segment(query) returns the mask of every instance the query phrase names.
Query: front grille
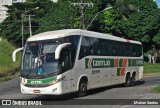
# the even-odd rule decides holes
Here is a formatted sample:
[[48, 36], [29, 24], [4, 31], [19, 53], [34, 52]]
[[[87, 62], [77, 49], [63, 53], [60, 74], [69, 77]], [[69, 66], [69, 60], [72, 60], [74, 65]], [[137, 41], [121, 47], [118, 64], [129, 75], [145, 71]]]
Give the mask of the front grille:
[[24, 86], [29, 87], [36, 88], [39, 87], [37, 88], [43, 87], [47, 87], [51, 85], [47, 84], [25, 84]]

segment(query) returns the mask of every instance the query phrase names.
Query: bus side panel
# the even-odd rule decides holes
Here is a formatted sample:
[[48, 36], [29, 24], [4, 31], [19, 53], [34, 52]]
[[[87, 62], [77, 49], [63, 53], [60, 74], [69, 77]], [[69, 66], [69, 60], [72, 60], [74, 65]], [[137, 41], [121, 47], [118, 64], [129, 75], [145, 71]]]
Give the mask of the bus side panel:
[[139, 75], [138, 79], [142, 79], [143, 77], [143, 72], [144, 70], [142, 65], [140, 68], [139, 66], [139, 74], [137, 75]]
[[111, 75], [112, 71], [111, 73], [111, 68], [104, 68], [99, 70], [101, 70], [101, 79], [102, 77], [101, 82], [102, 87], [103, 86], [107, 86], [111, 85], [111, 78], [112, 76]]
[[120, 80], [121, 76], [117, 73], [117, 68], [112, 68], [111, 71], [111, 80], [112, 78], [111, 84], [113, 85], [121, 83], [120, 82]]
[[75, 82], [76, 86], [76, 90], [77, 92], [79, 88], [79, 84], [82, 77], [87, 77], [88, 81], [88, 90], [90, 87], [90, 73], [89, 69], [84, 69], [80, 68], [82, 69], [78, 68], [80, 69], [76, 69], [75, 74]]
[[64, 73], [63, 74], [64, 78], [62, 82], [62, 89], [63, 93], [67, 93], [71, 92], [72, 88], [72, 81], [70, 80], [72, 76], [71, 77], [72, 73], [72, 70], [70, 70]]
[[75, 81], [76, 79], [75, 83], [76, 81], [77, 91], [78, 89], [79, 81], [82, 76], [86, 76], [88, 79], [88, 86], [89, 90], [91, 88], [96, 88], [109, 85], [113, 84], [111, 82], [111, 68], [92, 68], [89, 66], [84, 67], [86, 66], [84, 65], [90, 65], [87, 63], [85, 63], [85, 58], [82, 59], [77, 61], [75, 65], [75, 78], [76, 76]]

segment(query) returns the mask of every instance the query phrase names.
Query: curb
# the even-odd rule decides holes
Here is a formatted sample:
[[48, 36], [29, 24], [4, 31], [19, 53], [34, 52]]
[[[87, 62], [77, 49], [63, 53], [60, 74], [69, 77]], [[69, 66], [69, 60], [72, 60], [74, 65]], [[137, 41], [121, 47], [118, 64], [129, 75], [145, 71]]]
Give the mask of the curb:
[[144, 78], [149, 77], [155, 77], [160, 76], [160, 74], [146, 74], [145, 73]]

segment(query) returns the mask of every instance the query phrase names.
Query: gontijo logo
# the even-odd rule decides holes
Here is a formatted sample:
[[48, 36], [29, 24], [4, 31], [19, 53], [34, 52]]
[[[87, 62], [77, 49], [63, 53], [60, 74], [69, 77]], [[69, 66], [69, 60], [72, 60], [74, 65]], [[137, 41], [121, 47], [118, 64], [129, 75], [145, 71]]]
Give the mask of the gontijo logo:
[[85, 67], [87, 68], [91, 68], [89, 69], [94, 68], [103, 68], [110, 67], [114, 65], [114, 63], [113, 59], [106, 59], [92, 58], [86, 58], [85, 61]]

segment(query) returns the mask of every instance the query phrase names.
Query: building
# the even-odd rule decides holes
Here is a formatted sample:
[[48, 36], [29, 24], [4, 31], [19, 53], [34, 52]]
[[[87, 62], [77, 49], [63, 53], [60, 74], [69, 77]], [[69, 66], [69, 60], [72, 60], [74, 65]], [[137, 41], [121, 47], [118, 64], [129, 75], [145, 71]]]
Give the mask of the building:
[[7, 11], [6, 13], [7, 9], [4, 5], [12, 5], [12, 3], [23, 2], [27, 1], [25, 0], [0, 0], [0, 24], [7, 16]]

